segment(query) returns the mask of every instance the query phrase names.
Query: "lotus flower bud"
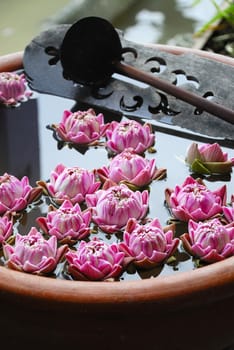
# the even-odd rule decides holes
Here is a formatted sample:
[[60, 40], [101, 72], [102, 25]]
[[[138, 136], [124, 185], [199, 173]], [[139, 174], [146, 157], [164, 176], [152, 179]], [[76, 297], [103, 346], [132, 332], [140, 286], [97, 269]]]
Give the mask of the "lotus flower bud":
[[223, 152], [219, 144], [218, 143], [208, 144], [203, 144], [199, 146], [197, 143], [192, 143], [187, 150], [186, 161], [189, 165], [192, 171], [196, 173], [205, 174], [222, 174], [231, 172], [234, 164], [234, 158], [228, 159], [227, 153]]
[[203, 261], [210, 263], [222, 260], [234, 254], [234, 223], [226, 225], [222, 224], [219, 219], [215, 218], [206, 222], [195, 222], [192, 220], [189, 221], [188, 228], [188, 233], [183, 234], [181, 237], [185, 250], [192, 255], [199, 258]]
[[167, 259], [174, 253], [179, 243], [179, 238], [174, 238], [174, 232], [175, 226], [171, 225], [167, 227], [163, 230], [157, 218], [144, 225], [139, 224], [136, 219], [129, 219], [123, 235], [123, 242], [120, 243], [120, 249], [128, 256], [134, 257], [134, 264], [139, 267], [145, 269], [151, 268], [158, 265], [163, 263]]
[[133, 148], [136, 153], [141, 154], [145, 152], [148, 148], [154, 145], [155, 141], [155, 136], [152, 132], [152, 128], [150, 124], [146, 124], [142, 125], [136, 121], [132, 120], [124, 121], [119, 123], [115, 121], [111, 122], [109, 127], [106, 132], [107, 142], [106, 144], [108, 149], [114, 153], [119, 153], [123, 151], [127, 148]]
[[73, 113], [67, 110], [64, 111], [63, 115], [62, 120], [55, 128], [59, 137], [64, 141], [69, 142], [76, 144], [92, 144], [105, 134], [105, 132], [109, 124], [104, 124], [104, 117], [102, 113], [96, 115], [93, 109], [90, 108], [86, 111], [78, 111]]
[[4, 241], [5, 242], [6, 242], [8, 238], [12, 235], [13, 231], [13, 223], [12, 219], [10, 219], [6, 216], [2, 216], [4, 217], [0, 217], [0, 247]]
[[104, 166], [96, 171], [97, 172], [102, 181], [112, 180], [114, 184], [125, 183], [130, 186], [133, 185], [136, 189], [144, 187], [148, 185], [155, 179], [160, 176], [164, 176], [166, 171], [165, 169], [157, 169], [155, 163], [155, 159], [149, 160], [134, 152], [133, 149], [127, 149], [120, 153], [113, 158], [110, 163], [109, 167]]
[[66, 258], [68, 262], [68, 271], [75, 279], [82, 280], [90, 280], [95, 281], [100, 280], [104, 280], [117, 277], [123, 272], [124, 253], [119, 251], [118, 243], [113, 243], [109, 245], [95, 237], [91, 241], [87, 242], [81, 241], [76, 251], [69, 250], [66, 254]]
[[40, 188], [32, 188], [29, 183], [29, 180], [27, 176], [25, 176], [20, 180], [16, 177], [7, 173], [3, 174], [5, 175], [0, 176], [0, 215], [7, 213], [11, 213], [18, 212], [26, 208], [28, 204], [40, 196], [42, 192]]
[[46, 217], [38, 217], [36, 220], [37, 222], [44, 232], [52, 236], [56, 236], [56, 237], [60, 243], [65, 243], [72, 244], [76, 243], [76, 241], [84, 238], [90, 234], [90, 229], [89, 225], [91, 220], [91, 212], [88, 210], [82, 212], [80, 207], [77, 202], [74, 206], [69, 200], [65, 200], [58, 210], [53, 207], [50, 207], [51, 210], [48, 212]]
[[196, 180], [189, 176], [184, 182], [181, 186], [176, 185], [174, 190], [167, 188], [165, 191], [165, 195], [166, 201], [172, 213], [176, 219], [187, 222], [190, 218], [195, 221], [200, 221], [209, 219], [218, 214], [222, 214], [222, 208], [226, 203], [226, 185], [225, 185], [214, 191], [209, 190], [200, 179]]
[[223, 213], [225, 218], [229, 223], [234, 222], [234, 202], [232, 202], [232, 206], [224, 206], [223, 209]]
[[109, 233], [113, 233], [117, 232], [121, 230], [125, 227], [127, 223], [129, 218], [135, 218], [138, 220], [142, 219], [146, 215], [148, 208], [149, 197], [147, 189], [142, 192], [130, 190], [126, 185], [122, 184], [120, 185], [113, 186], [106, 190], [98, 190], [95, 194], [91, 194], [86, 196], [86, 200], [87, 206], [92, 209], [92, 220], [105, 232]]
[[56, 203], [61, 204], [65, 200], [70, 200], [73, 204], [78, 203], [84, 202], [86, 195], [93, 193], [100, 187], [101, 183], [96, 181], [95, 177], [94, 172], [78, 167], [66, 167], [62, 164], [59, 164], [51, 173], [50, 178], [50, 182], [46, 183], [42, 181], [38, 181], [38, 185], [44, 189], [45, 193], [49, 195]]
[[0, 73], [0, 104], [3, 104], [7, 106], [14, 106], [18, 104], [18, 103], [27, 99], [32, 94], [31, 92], [27, 90], [27, 87], [25, 78], [23, 74], [20, 75], [15, 73], [9, 72], [4, 72]]
[[33, 226], [27, 235], [21, 235], [17, 232], [15, 240], [15, 245], [13, 246], [6, 244], [3, 245], [3, 249], [4, 255], [6, 259], [6, 265], [10, 268], [17, 270], [35, 274], [46, 274], [50, 273], [54, 270], [64, 254], [67, 248], [66, 244], [57, 248], [57, 240], [55, 236], [50, 237], [48, 240], [44, 239], [41, 233]]

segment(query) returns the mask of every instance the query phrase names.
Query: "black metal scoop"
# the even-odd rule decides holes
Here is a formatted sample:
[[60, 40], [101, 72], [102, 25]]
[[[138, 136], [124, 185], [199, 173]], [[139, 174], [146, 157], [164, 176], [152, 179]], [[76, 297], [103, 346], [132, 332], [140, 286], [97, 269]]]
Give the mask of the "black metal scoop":
[[85, 85], [99, 85], [107, 82], [115, 71], [114, 63], [121, 60], [122, 48], [118, 33], [115, 30], [107, 20], [97, 17], [88, 17], [80, 20], [73, 24], [64, 37], [60, 50], [60, 58], [63, 69], [64, 78]]
[[148, 84], [194, 106], [218, 117], [234, 125], [234, 111], [226, 107], [211, 101], [198, 95], [174, 85], [151, 74], [120, 62], [123, 51], [118, 34], [112, 25], [105, 19], [91, 16], [82, 19], [73, 24], [67, 32], [63, 40], [60, 50], [60, 58], [63, 69], [64, 78], [85, 85], [98, 85], [107, 82], [114, 72], [118, 73]]
[[[75, 102], [72, 110], [85, 110], [91, 107], [96, 111], [103, 112], [106, 117], [115, 119], [123, 116], [144, 121], [147, 120], [160, 131], [177, 135], [196, 138], [207, 142], [211, 140], [225, 144], [230, 141], [233, 145], [234, 137], [234, 125], [220, 118], [215, 118], [211, 113], [207, 113], [203, 108], [199, 108], [178, 98], [148, 84], [142, 84], [135, 80], [126, 78], [121, 74], [114, 74], [108, 80], [108, 76], [120, 63], [122, 67], [131, 64], [131, 69], [135, 68], [139, 71], [143, 70], [147, 77], [160, 77], [162, 82], [166, 82], [173, 87], [182, 87], [183, 94], [190, 91], [199, 96], [203, 96], [203, 100], [211, 98], [215, 106], [225, 106], [234, 111], [233, 88], [233, 66], [195, 53], [185, 52], [181, 54], [175, 54], [156, 45], [149, 46], [127, 40], [122, 32], [116, 29], [121, 45], [123, 64], [118, 61], [110, 66], [109, 72], [103, 79], [107, 81], [103, 84], [92, 83], [94, 75], [91, 76], [91, 83], [84, 85], [63, 78], [64, 68], [61, 63], [62, 46], [66, 43], [64, 39], [67, 33], [75, 25], [69, 24], [60, 24], [39, 33], [25, 48], [23, 58], [23, 68], [30, 88], [41, 93], [69, 99]], [[90, 61], [96, 61], [99, 48], [90, 57]], [[76, 47], [72, 46], [69, 57], [75, 57]], [[94, 65], [94, 73], [97, 74], [97, 70]]]

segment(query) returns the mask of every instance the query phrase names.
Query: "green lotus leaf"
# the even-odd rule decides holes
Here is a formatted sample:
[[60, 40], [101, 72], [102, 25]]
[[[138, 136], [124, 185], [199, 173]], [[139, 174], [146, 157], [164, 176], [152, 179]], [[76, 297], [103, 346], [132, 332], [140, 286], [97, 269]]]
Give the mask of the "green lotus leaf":
[[193, 172], [197, 173], [210, 175], [211, 173], [211, 171], [205, 166], [203, 162], [202, 163], [199, 159], [195, 159], [191, 165], [191, 167], [190, 167]]
[[230, 173], [232, 171], [232, 167], [233, 165], [231, 161], [227, 161], [225, 162], [204, 162], [203, 164], [211, 173], [216, 174], [223, 174]]

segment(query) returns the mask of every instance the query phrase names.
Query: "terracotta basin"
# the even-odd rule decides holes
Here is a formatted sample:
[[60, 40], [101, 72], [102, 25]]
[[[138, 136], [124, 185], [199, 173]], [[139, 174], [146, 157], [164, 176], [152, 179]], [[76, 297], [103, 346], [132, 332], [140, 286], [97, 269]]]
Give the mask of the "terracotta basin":
[[[104, 349], [170, 349], [219, 350], [224, 349], [234, 344], [234, 256], [223, 261], [202, 268], [187, 272], [183, 272], [170, 276], [164, 276], [136, 281], [110, 282], [88, 282], [70, 281], [41, 277], [14, 271], [0, 266], [0, 320], [1, 340], [7, 342], [9, 348], [19, 344], [26, 348], [57, 348], [72, 347], [78, 349], [90, 349], [94, 347]], [[22, 52], [0, 57], [0, 71], [13, 70], [22, 67]], [[234, 60], [217, 55], [209, 54], [210, 58], [234, 65]], [[172, 52], [177, 48], [159, 46]], [[195, 50], [199, 55], [209, 55], [202, 52]], [[177, 53], [184, 52], [181, 47]]]

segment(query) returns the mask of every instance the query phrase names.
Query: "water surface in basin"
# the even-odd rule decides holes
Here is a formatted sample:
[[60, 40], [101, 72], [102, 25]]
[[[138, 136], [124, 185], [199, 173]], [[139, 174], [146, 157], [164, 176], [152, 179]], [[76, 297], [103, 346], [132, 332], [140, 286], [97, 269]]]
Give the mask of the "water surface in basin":
[[[47, 181], [52, 170], [60, 163], [66, 166], [80, 166], [91, 170], [108, 164], [110, 160], [105, 146], [91, 147], [83, 154], [75, 149], [65, 146], [60, 149], [57, 142], [54, 138], [52, 131], [47, 128], [48, 124], [59, 124], [64, 110], [71, 110], [76, 103], [71, 100], [44, 94], [34, 93], [34, 97], [17, 108], [0, 108], [2, 125], [0, 134], [1, 146], [1, 164], [0, 169], [1, 173], [7, 172], [19, 177], [25, 175], [29, 176], [31, 185], [35, 186], [37, 180]], [[167, 168], [167, 175], [165, 179], [153, 182], [150, 186], [150, 208], [147, 217], [152, 218], [158, 218], [162, 226], [166, 226], [171, 218], [170, 214], [165, 204], [164, 192], [166, 187], [174, 188], [176, 184], [182, 184], [187, 176], [191, 174], [184, 161], [186, 150], [193, 140], [189, 138], [177, 136], [161, 132], [154, 127], [156, 138], [155, 147], [156, 153], [145, 152], [147, 159], [156, 158], [157, 168]], [[196, 268], [195, 262], [184, 250], [180, 243], [178, 250], [171, 261], [151, 270], [146, 271], [138, 270], [130, 266], [128, 270], [121, 275], [120, 280], [139, 279], [153, 277], [160, 275], [169, 275], [183, 271], [188, 271]], [[35, 222], [36, 217], [46, 214], [49, 202], [45, 196], [39, 203], [31, 206], [16, 224], [16, 229], [22, 234], [27, 233], [32, 226], [37, 226]], [[220, 177], [211, 176], [203, 180], [211, 191], [218, 188], [226, 183], [229, 200], [234, 188], [233, 174]], [[89, 238], [95, 235], [109, 242], [118, 241], [122, 239], [121, 235], [107, 234], [98, 229], [98, 233], [92, 233]], [[70, 278], [64, 271], [64, 263], [58, 266], [56, 273], [58, 278]], [[177, 224], [176, 237], [187, 231], [186, 224]], [[228, 152], [229, 158], [234, 157], [234, 148], [227, 145], [222, 149]], [[106, 121], [110, 120], [108, 111], [103, 111]], [[0, 264], [4, 264], [3, 256]]]

